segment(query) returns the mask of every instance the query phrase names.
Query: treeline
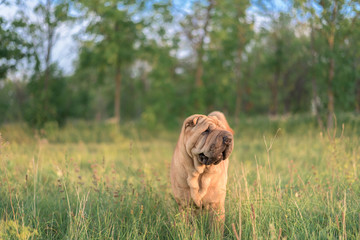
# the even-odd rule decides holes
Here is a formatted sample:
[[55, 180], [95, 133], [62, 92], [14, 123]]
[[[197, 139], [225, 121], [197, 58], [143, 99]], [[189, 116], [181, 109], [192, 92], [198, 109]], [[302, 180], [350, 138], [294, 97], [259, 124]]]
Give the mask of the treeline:
[[[280, 1], [242, 0], [200, 1], [135, 1], [95, 0], [61, 1], [49, 0], [39, 1], [33, 8], [30, 1], [2, 1], [2, 5], [17, 8], [17, 13], [11, 18], [0, 17], [0, 62], [0, 122], [20, 121], [25, 120], [33, 126], [40, 127], [51, 120], [63, 125], [68, 119], [107, 120], [118, 122], [137, 120], [150, 126], [160, 124], [171, 125], [187, 115], [197, 112], [204, 113], [218, 109], [237, 119], [242, 115], [259, 114], [281, 115], [291, 113], [313, 113], [320, 126], [332, 126], [334, 112], [360, 112], [360, 4], [356, 1], [329, 0], [315, 1], [308, 0]], [[55, 45], [60, 41], [57, 36], [64, 26], [68, 27], [83, 26], [82, 30], [73, 38], [80, 46], [72, 74], [65, 77], [53, 56]]]

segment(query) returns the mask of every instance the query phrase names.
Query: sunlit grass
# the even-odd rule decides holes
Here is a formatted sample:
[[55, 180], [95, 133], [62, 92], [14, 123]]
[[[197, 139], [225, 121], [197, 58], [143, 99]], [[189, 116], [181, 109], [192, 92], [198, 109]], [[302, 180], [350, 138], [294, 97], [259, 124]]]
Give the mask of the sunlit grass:
[[[57, 239], [219, 239], [219, 233], [213, 232], [209, 226], [206, 213], [196, 217], [183, 212], [179, 212], [170, 192], [169, 170], [172, 154], [177, 138], [177, 131], [148, 134], [130, 127], [125, 130], [110, 126], [93, 126], [88, 129], [69, 126], [62, 130], [50, 125], [45, 132], [36, 133], [20, 125], [8, 125], [1, 128], [3, 134], [0, 147], [0, 239], [16, 238]], [[230, 159], [226, 212], [226, 224], [224, 234], [226, 239], [323, 239], [360, 239], [360, 184], [359, 180], [360, 140], [355, 125], [346, 126], [342, 135], [340, 123], [337, 132], [322, 132], [309, 124], [299, 125], [297, 129], [290, 129], [286, 126], [297, 127], [295, 123], [279, 121], [268, 126], [258, 119], [244, 127], [237, 127], [234, 151]]]

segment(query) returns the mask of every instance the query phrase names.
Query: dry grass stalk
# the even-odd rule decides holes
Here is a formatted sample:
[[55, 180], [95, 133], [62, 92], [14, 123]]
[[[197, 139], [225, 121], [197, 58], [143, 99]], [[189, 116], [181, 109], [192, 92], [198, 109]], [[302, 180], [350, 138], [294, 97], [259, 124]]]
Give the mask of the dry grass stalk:
[[260, 175], [261, 176], [258, 163], [256, 155], [255, 154], [256, 165], [257, 175], [258, 191], [258, 199], [259, 205], [258, 207], [261, 215], [261, 211], [262, 195], [262, 190], [261, 179]]
[[343, 239], [347, 239], [346, 228], [346, 212], [347, 208], [346, 199], [346, 191], [344, 191], [344, 209], [342, 213], [342, 217], [343, 229]]
[[278, 240], [280, 240], [281, 239], [282, 229], [280, 226], [278, 237]]
[[[36, 219], [36, 186], [37, 180], [36, 182], [37, 176], [38, 162], [35, 166], [35, 160], [33, 156], [32, 160], [33, 164], [34, 176], [34, 187], [33, 196], [34, 194], [33, 199], [33, 204], [34, 208], [33, 213], [34, 219]], [[39, 154], [40, 152], [40, 147], [39, 149]]]
[[264, 136], [263, 135], [264, 142], [266, 149], [267, 154], [268, 166], [271, 174], [272, 172], [270, 161], [270, 150], [271, 150], [274, 143], [277, 137], [277, 136], [281, 129], [279, 128], [276, 133], [274, 137], [271, 139], [269, 147], [268, 146], [266, 141], [266, 137]]
[[335, 216], [335, 218], [336, 224], [338, 229], [340, 230], [340, 226], [338, 218], [338, 216]]
[[242, 206], [241, 190], [241, 184], [239, 181], [239, 235], [238, 233], [239, 239], [241, 239], [242, 231], [242, 210], [241, 212]]
[[241, 162], [241, 165], [242, 173], [245, 185], [245, 189], [248, 202], [249, 200], [250, 202], [250, 196], [248, 187], [248, 183], [246, 177], [246, 173], [243, 165]]
[[[304, 223], [304, 219], [301, 212], [299, 207], [297, 203], [296, 202], [295, 200], [294, 202], [295, 204], [299, 213], [302, 220]], [[305, 232], [308, 239], [309, 237], [309, 236], [306, 226], [304, 226]]]
[[253, 235], [253, 239], [257, 240], [255, 239], [257, 239], [256, 232], [256, 217], [254, 207], [252, 203], [251, 206], [252, 215], [251, 219], [252, 221]]
[[232, 229], [234, 233], [237, 240], [240, 240], [239, 236], [236, 230], [235, 225], [236, 224], [232, 223]]
[[[14, 220], [15, 223], [16, 221], [16, 217], [15, 212], [12, 201], [12, 190], [10, 184], [9, 178], [8, 177], [8, 173], [5, 167], [5, 177], [8, 187], [9, 198], [12, 211]], [[16, 230], [19, 235], [19, 231], [16, 225]], [[1, 139], [1, 134], [0, 137]]]

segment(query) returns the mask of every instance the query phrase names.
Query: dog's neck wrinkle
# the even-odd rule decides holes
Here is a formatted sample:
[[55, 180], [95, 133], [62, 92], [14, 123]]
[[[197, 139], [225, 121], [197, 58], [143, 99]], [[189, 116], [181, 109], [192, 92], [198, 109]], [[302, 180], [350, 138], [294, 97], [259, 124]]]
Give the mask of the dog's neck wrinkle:
[[196, 167], [195, 168], [200, 175], [211, 172], [215, 172], [219, 170], [220, 169], [224, 169], [225, 167], [225, 161], [229, 160], [228, 159], [221, 161], [219, 164], [215, 165], [208, 165], [200, 164]]
[[[178, 141], [177, 145], [180, 145], [184, 146], [185, 151], [180, 151], [179, 154], [182, 155], [182, 159], [186, 159], [186, 161], [191, 162], [192, 162], [192, 163], [195, 169], [195, 163], [193, 162], [193, 158], [192, 153], [187, 150], [185, 140], [183, 136], [180, 136]], [[177, 147], [177, 149], [182, 149], [179, 147]]]

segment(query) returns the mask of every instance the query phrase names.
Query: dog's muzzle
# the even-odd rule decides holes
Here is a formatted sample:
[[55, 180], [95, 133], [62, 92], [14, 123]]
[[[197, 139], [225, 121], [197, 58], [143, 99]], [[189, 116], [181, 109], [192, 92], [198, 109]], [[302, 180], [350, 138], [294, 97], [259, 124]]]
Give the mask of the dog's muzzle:
[[212, 165], [212, 164], [216, 165], [220, 163], [223, 160], [227, 159], [231, 153], [232, 151], [232, 144], [233, 138], [231, 134], [230, 133], [226, 133], [226, 134], [217, 137], [217, 139], [216, 143], [212, 144], [209, 149], [208, 153], [207, 151], [207, 155], [204, 153], [200, 153], [198, 158], [200, 163], [207, 165]]

